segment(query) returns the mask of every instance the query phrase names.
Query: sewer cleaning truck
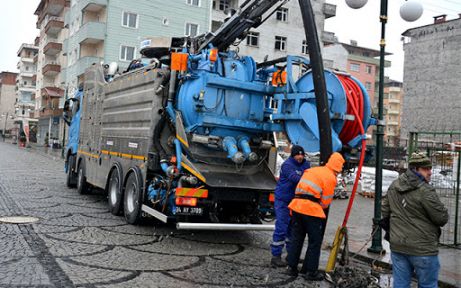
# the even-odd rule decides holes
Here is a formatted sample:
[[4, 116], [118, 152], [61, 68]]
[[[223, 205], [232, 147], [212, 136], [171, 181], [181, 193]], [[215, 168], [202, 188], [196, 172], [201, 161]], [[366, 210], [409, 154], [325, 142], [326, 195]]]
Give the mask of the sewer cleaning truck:
[[[247, 0], [217, 31], [194, 37], [151, 37], [142, 42], [140, 53], [151, 62], [145, 66], [134, 61], [124, 74], [116, 75], [116, 66], [95, 64], [85, 71], [82, 89], [65, 103], [65, 118], [69, 126], [69, 139], [65, 154], [68, 186], [76, 186], [79, 193], [87, 193], [92, 186], [107, 191], [109, 211], [116, 215], [123, 214], [128, 224], [135, 224], [148, 214], [162, 222], [175, 222], [178, 229], [257, 230], [273, 229], [272, 225], [262, 224], [260, 215], [272, 207], [270, 199], [276, 184], [273, 165], [276, 154], [276, 133], [284, 132], [293, 144], [301, 145], [307, 152], [318, 152], [326, 147], [321, 143], [326, 131], [330, 141], [327, 148], [333, 151], [357, 147], [363, 136], [356, 128], [358, 120], [367, 128], [370, 122], [370, 105], [366, 91], [358, 81], [344, 73], [324, 70], [320, 60], [313, 55], [319, 52], [315, 24], [306, 28], [308, 36], [315, 39], [309, 43], [311, 59], [297, 56], [290, 56], [258, 63], [250, 56], [239, 55], [231, 46], [238, 39], [243, 39], [250, 28], [256, 28], [286, 1], [270, 0]], [[308, 1], [299, 1], [309, 4], [302, 15], [308, 23], [314, 23], [312, 10]], [[361, 117], [351, 117], [350, 104], [360, 107]], [[319, 98], [319, 79], [325, 83], [323, 98]], [[319, 109], [319, 99], [324, 101], [326, 109]]]

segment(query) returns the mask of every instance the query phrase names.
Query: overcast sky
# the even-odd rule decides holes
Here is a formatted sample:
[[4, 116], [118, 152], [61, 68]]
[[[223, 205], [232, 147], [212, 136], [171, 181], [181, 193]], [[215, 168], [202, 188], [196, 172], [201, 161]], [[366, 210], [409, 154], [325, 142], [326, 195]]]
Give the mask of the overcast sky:
[[[22, 43], [32, 43], [39, 32], [36, 28], [36, 18], [33, 14], [40, 0], [0, 0], [3, 6], [0, 12], [0, 34], [2, 40], [0, 46], [0, 71], [15, 71], [18, 60], [16, 53]], [[387, 55], [386, 60], [392, 61], [392, 66], [386, 70], [386, 75], [396, 80], [403, 80], [403, 51], [401, 39], [401, 33], [410, 28], [431, 24], [435, 15], [447, 14], [449, 19], [457, 18], [461, 10], [461, 0], [418, 0], [425, 9], [423, 15], [418, 21], [410, 23], [406, 22], [400, 18], [399, 13], [400, 6], [406, 1], [403, 0], [389, 0], [388, 14], [389, 18], [386, 28], [387, 52], [393, 53], [392, 57]], [[325, 30], [335, 33], [341, 42], [348, 43], [352, 40], [357, 40], [359, 46], [379, 50], [380, 30], [379, 14], [380, 6], [378, 0], [370, 0], [362, 9], [354, 10], [346, 6], [345, 0], [326, 0], [326, 2], [337, 5], [336, 16], [325, 21]]]

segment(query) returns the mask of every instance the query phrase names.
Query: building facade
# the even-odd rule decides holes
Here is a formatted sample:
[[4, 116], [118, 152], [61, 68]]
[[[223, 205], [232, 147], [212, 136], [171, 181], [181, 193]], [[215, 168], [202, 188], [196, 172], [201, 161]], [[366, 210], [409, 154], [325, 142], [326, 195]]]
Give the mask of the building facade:
[[186, 35], [193, 36], [209, 31], [210, 22], [210, 0], [177, 0], [168, 2], [157, 0], [138, 0], [134, 6], [131, 1], [117, 0], [72, 0], [69, 11], [65, 17], [64, 23], [69, 31], [69, 37], [64, 42], [63, 52], [67, 59], [67, 64], [63, 71], [63, 77], [60, 84], [67, 88], [68, 94], [72, 96], [81, 81], [86, 68], [93, 64], [102, 62], [107, 63], [118, 62], [120, 72], [126, 69], [131, 61], [140, 57], [139, 51], [140, 43], [144, 38], [152, 36], [181, 36]]
[[[29, 138], [29, 122], [35, 122], [35, 119], [31, 119], [34, 115], [35, 105], [36, 83], [36, 64], [33, 60], [38, 53], [38, 47], [33, 44], [29, 44], [23, 43], [20, 47], [17, 53], [19, 60], [17, 66], [19, 71], [16, 82], [15, 122], [18, 126], [18, 131], [25, 131], [26, 137]], [[34, 136], [33, 142], [36, 142], [36, 132]]]
[[62, 73], [62, 69], [66, 64], [66, 58], [62, 52], [62, 43], [67, 37], [67, 29], [64, 28], [64, 17], [68, 9], [70, 2], [67, 0], [41, 0], [35, 12], [37, 19], [37, 27], [40, 31], [36, 45], [38, 46], [37, 63], [36, 91], [35, 98], [35, 111], [34, 115], [38, 120], [37, 143], [49, 145], [60, 141], [64, 125], [62, 118], [62, 110], [64, 99], [64, 88], [61, 84]]
[[405, 96], [403, 102], [401, 138], [407, 139], [409, 132], [427, 131], [432, 132], [440, 132], [461, 131], [461, 100], [460, 96], [461, 86], [461, 59], [460, 55], [461, 41], [461, 18], [447, 21], [445, 15], [434, 17], [434, 24], [432, 24], [407, 30], [403, 33], [404, 39], [404, 83], [403, 88]]
[[386, 144], [386, 146], [399, 146], [400, 140], [401, 114], [402, 107], [401, 104], [403, 100], [403, 83], [398, 81], [390, 80], [386, 82], [384, 87], [383, 104], [385, 112], [384, 118], [386, 125], [385, 130], [384, 141]]
[[10, 131], [14, 126], [15, 111], [16, 91], [16, 83], [17, 73], [9, 72], [1, 72], [0, 75], [0, 130], [4, 136], [6, 132], [8, 135]]
[[[277, 10], [269, 19], [256, 29], [250, 31], [246, 38], [239, 43], [238, 47], [240, 55], [251, 55], [258, 62], [264, 61], [266, 55], [270, 59], [274, 59], [289, 55], [308, 56], [308, 50], [303, 23], [298, 1], [289, 1], [282, 7]], [[336, 16], [336, 6], [325, 2], [324, 0], [318, 1], [311, 1], [314, 11], [318, 35], [321, 43], [334, 43], [335, 40], [334, 33], [330, 32], [324, 31], [324, 20]], [[226, 15], [227, 9], [237, 9], [245, 0], [213, 0], [211, 13], [212, 17], [211, 30], [214, 31], [218, 29], [228, 15]]]
[[[369, 96], [373, 114], [377, 115], [378, 90], [379, 80], [379, 61], [380, 51], [364, 47], [358, 46], [357, 42], [351, 39], [350, 44], [342, 43], [336, 43], [326, 46], [324, 50], [325, 57], [332, 60], [332, 68], [347, 72], [352, 76], [359, 80], [364, 86]], [[377, 126], [372, 126], [367, 130], [368, 144], [373, 145], [375, 144], [375, 140], [374, 133]], [[385, 67], [390, 67], [391, 63], [390, 61], [385, 61]], [[391, 55], [391, 53], [386, 53], [386, 55]]]
[[[364, 47], [358, 46], [357, 42], [351, 39], [350, 44], [342, 43], [336, 43], [325, 47], [325, 56], [333, 60], [333, 68], [348, 72], [350, 74], [361, 82], [365, 87], [369, 95], [372, 107], [377, 107], [377, 100], [379, 77], [379, 61], [380, 51]], [[390, 67], [391, 63], [390, 61], [385, 61], [385, 67]], [[393, 55], [390, 53], [386, 53], [386, 55]]]

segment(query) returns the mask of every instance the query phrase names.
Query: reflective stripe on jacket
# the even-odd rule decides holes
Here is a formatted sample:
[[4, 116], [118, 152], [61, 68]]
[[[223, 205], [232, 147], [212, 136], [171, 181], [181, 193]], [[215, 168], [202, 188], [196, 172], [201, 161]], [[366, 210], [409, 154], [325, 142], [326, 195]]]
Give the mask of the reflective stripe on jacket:
[[[328, 167], [323, 166], [321, 167], [316, 167], [306, 170], [301, 178], [301, 179], [295, 190], [295, 197], [290, 203], [289, 208], [294, 211], [306, 215], [322, 218], [326, 218], [324, 211], [324, 209], [328, 208], [334, 196], [334, 191], [337, 181], [335, 173]], [[319, 201], [312, 201], [317, 199]]]

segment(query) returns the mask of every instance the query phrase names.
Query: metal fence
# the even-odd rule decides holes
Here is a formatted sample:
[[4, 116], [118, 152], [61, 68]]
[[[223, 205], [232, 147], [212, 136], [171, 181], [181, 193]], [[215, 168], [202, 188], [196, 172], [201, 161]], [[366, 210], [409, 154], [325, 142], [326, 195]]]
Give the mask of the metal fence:
[[436, 189], [440, 199], [445, 205], [449, 213], [449, 221], [442, 229], [442, 234], [439, 240], [441, 244], [460, 247], [461, 238], [460, 199], [460, 184], [461, 162], [461, 132], [411, 132], [409, 136], [408, 145], [408, 155], [415, 151], [424, 152], [431, 158], [433, 165], [431, 183]]

